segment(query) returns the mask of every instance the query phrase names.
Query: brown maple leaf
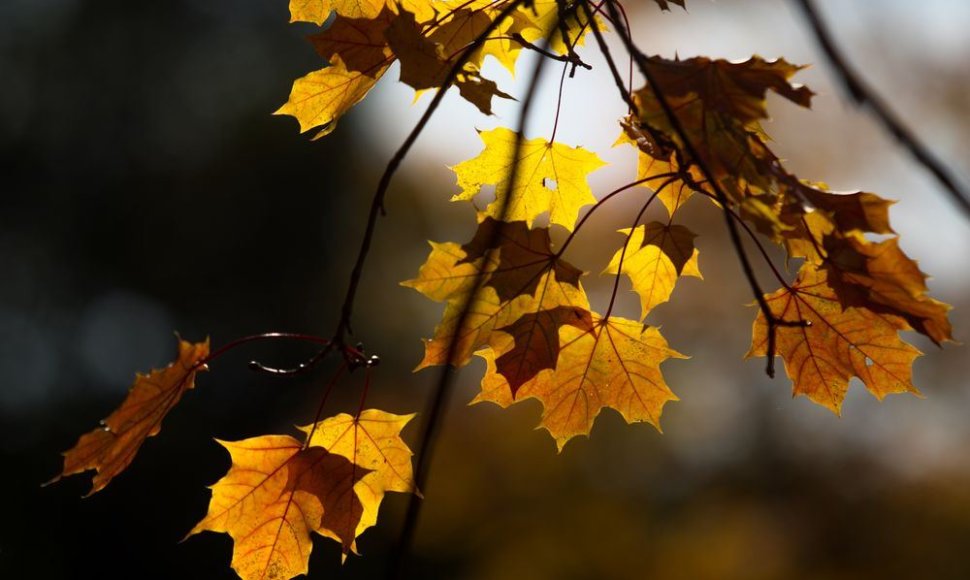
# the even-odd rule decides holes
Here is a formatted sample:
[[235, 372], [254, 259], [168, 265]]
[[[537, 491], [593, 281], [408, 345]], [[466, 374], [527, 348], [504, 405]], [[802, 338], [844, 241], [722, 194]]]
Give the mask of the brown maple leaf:
[[196, 373], [206, 369], [204, 362], [209, 353], [209, 341], [190, 343], [180, 339], [178, 359], [164, 369], [154, 370], [147, 375], [139, 373], [121, 405], [101, 422], [101, 426], [83, 435], [74, 447], [64, 453], [64, 463], [62, 472], [48, 483], [57, 482], [61, 477], [89, 470], [96, 470], [88, 496], [102, 489], [116, 476], [126, 469], [145, 440], [159, 432], [163, 418], [177, 404], [184, 392], [194, 387]]
[[[475, 350], [493, 341], [493, 333], [515, 324], [520, 317], [558, 308], [588, 310], [588, 301], [579, 282], [581, 271], [562, 259], [553, 251], [547, 228], [529, 229], [524, 222], [505, 223], [485, 217], [472, 241], [462, 246], [452, 243], [432, 243], [432, 253], [421, 267], [417, 278], [401, 283], [417, 290], [433, 300], [446, 302], [445, 312], [441, 323], [436, 327], [434, 338], [426, 342], [425, 356], [418, 368], [442, 364], [465, 365]], [[470, 310], [461, 329], [456, 328], [466, 306]], [[474, 286], [480, 270], [482, 275], [479, 287]], [[450, 348], [452, 339], [458, 340], [454, 348]], [[536, 322], [547, 318], [531, 318]]]

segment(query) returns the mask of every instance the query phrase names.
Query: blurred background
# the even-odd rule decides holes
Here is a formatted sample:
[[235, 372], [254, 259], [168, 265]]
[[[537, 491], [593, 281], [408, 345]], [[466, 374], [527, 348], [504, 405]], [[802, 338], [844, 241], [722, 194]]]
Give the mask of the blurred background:
[[[135, 373], [163, 365], [175, 356], [175, 335], [222, 344], [240, 335], [275, 330], [331, 334], [372, 193], [384, 164], [429, 100], [396, 83], [397, 69], [323, 141], [299, 136], [295, 120], [269, 115], [286, 100], [292, 80], [321, 66], [304, 36], [315, 27], [288, 25], [287, 2], [8, 0], [0, 5], [0, 455], [3, 516], [0, 525], [0, 578], [231, 578], [229, 537], [209, 533], [178, 543], [206, 510], [209, 485], [226, 472], [229, 457], [211, 438], [238, 439], [265, 433], [293, 433], [292, 425], [311, 421], [328, 366], [297, 380], [254, 375], [245, 368], [250, 359], [288, 367], [313, 353], [301, 344], [267, 344], [240, 349], [212, 365], [122, 476], [90, 499], [86, 475], [41, 488], [60, 468], [60, 454], [120, 403]], [[665, 408], [663, 436], [647, 425], [626, 426], [615, 412], [603, 412], [590, 437], [572, 441], [561, 454], [537, 424], [539, 405], [530, 401], [504, 411], [488, 404], [467, 407], [484, 367], [478, 360], [460, 374], [434, 459], [410, 574], [423, 578], [970, 578], [970, 365], [965, 347], [936, 348], [916, 335], [907, 337], [928, 354], [915, 365], [915, 382], [927, 397], [893, 396], [880, 403], [855, 383], [839, 418], [802, 398], [792, 400], [788, 378], [766, 379], [763, 360], [744, 361], [755, 311], [714, 207], [695, 198], [677, 219], [697, 232], [703, 280], [682, 279], [671, 301], [650, 315], [674, 347], [693, 358], [663, 365], [669, 383], [682, 400]], [[754, 53], [814, 65], [796, 77], [819, 93], [810, 112], [771, 97], [776, 150], [797, 174], [840, 190], [865, 189], [899, 201], [891, 213], [903, 247], [931, 276], [932, 295], [952, 304], [957, 339], [970, 339], [970, 226], [933, 180], [867, 117], [847, 104], [791, 2], [691, 0], [688, 12], [659, 13], [652, 2], [627, 3], [642, 47], [649, 53], [745, 58]], [[477, 154], [481, 144], [473, 130], [516, 123], [516, 103], [501, 103], [491, 119], [451, 94], [392, 188], [357, 303], [356, 336], [382, 358], [367, 405], [399, 413], [422, 411], [437, 372], [411, 373], [442, 309], [400, 285], [425, 260], [427, 239], [465, 241], [473, 232], [473, 209], [446, 201], [456, 190], [449, 166]], [[827, 2], [819, 7], [854, 64], [966, 185], [970, 180], [970, 4], [948, 1]], [[558, 141], [590, 148], [612, 163], [591, 179], [598, 195], [633, 179], [633, 151], [610, 150], [623, 109], [595, 49], [584, 52], [594, 69], [567, 82]], [[387, 497], [380, 522], [358, 541], [362, 554], [340, 567], [337, 544], [320, 538], [311, 557], [312, 577], [364, 578], [380, 575], [400, 527], [406, 497]], [[622, 240], [616, 233], [646, 190], [623, 195], [594, 220], [569, 258], [585, 270], [594, 306], [603, 307], [610, 280], [597, 276]], [[528, 136], [549, 136], [559, 66], [551, 67]], [[357, 408], [362, 377], [343, 382], [327, 415]], [[522, 96], [526, 73], [513, 79], [492, 62], [485, 71], [508, 92]], [[623, 286], [623, 315], [636, 316], [637, 298]], [[420, 417], [404, 434], [415, 443]]]

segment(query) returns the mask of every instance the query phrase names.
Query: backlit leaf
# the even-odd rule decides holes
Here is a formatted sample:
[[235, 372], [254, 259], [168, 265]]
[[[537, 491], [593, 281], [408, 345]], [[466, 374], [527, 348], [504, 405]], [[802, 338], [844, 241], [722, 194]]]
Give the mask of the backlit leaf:
[[62, 472], [52, 482], [66, 476], [89, 470], [96, 470], [89, 495], [101, 490], [130, 464], [143, 442], [160, 431], [162, 420], [179, 401], [184, 392], [194, 387], [196, 373], [207, 368], [203, 363], [209, 353], [209, 340], [195, 344], [179, 339], [179, 358], [164, 369], [154, 370], [147, 375], [139, 373], [122, 404], [103, 421], [101, 426], [82, 436], [74, 447], [64, 453], [64, 464]]
[[376, 523], [380, 505], [386, 492], [416, 493], [411, 464], [412, 453], [400, 436], [400, 432], [416, 414], [397, 415], [374, 409], [362, 410], [358, 418], [348, 414], [341, 414], [321, 421], [316, 426], [310, 425], [299, 428], [310, 436], [309, 445], [326, 448], [330, 453], [344, 457], [354, 464], [370, 471], [354, 485], [354, 492], [364, 508], [355, 532], [356, 537]]
[[203, 531], [228, 533], [234, 540], [232, 567], [243, 580], [283, 580], [307, 573], [312, 543], [310, 533], [315, 532], [340, 541], [345, 554], [350, 551], [364, 509], [354, 490], [356, 484], [371, 471], [353, 464], [344, 457], [315, 446], [305, 448], [294, 438], [282, 435], [266, 435], [235, 442], [219, 441], [231, 455], [232, 465], [226, 475], [211, 487], [212, 494], [207, 515], [189, 532], [190, 536]]
[[[445, 312], [441, 323], [436, 327], [434, 337], [425, 343], [425, 356], [418, 368], [443, 364], [462, 366], [468, 362], [474, 351], [494, 340], [494, 333], [513, 324], [522, 316], [563, 307], [588, 310], [588, 301], [579, 281], [582, 272], [554, 254], [547, 228], [528, 229], [524, 222], [503, 223], [486, 217], [482, 221], [474, 238], [465, 245], [432, 243], [432, 253], [419, 271], [418, 277], [403, 283], [434, 300], [446, 302]], [[459, 320], [466, 306], [470, 309], [462, 327], [458, 328]], [[448, 354], [453, 339], [457, 341], [450, 360]], [[484, 272], [477, 288], [476, 280], [479, 270]]]
[[[919, 394], [912, 382], [912, 364], [921, 352], [900, 339], [897, 332], [910, 329], [902, 318], [886, 314], [880, 314], [863, 307], [844, 306], [830, 284], [826, 272], [805, 263], [790, 290], [783, 288], [766, 297], [771, 311], [781, 321], [809, 323], [803, 327], [776, 327], [777, 354], [783, 358], [786, 372], [794, 384], [794, 394], [803, 395], [838, 414], [852, 376], [860, 378], [868, 390], [880, 400], [887, 394], [907, 392]], [[767, 352], [767, 324], [763, 314], [759, 313], [753, 327], [752, 346], [747, 356], [765, 356]]]
[[514, 183], [510, 183], [510, 173], [516, 141], [516, 133], [506, 128], [499, 128], [479, 133], [485, 146], [479, 156], [453, 166], [461, 192], [453, 196], [452, 200], [472, 200], [485, 185], [495, 185], [496, 199], [486, 210], [486, 214], [497, 219], [504, 216], [507, 221], [524, 221], [530, 226], [537, 216], [549, 212], [550, 222], [572, 230], [581, 207], [596, 202], [587, 180], [588, 175], [606, 164], [597, 155], [584, 149], [571, 147], [539, 138], [523, 141], [518, 156], [518, 165]]
[[615, 317], [605, 318], [592, 314], [592, 326], [585, 328], [569, 325], [561, 326], [559, 332], [560, 351], [555, 368], [543, 370], [513, 393], [507, 380], [497, 371], [496, 360], [513, 347], [514, 339], [507, 335], [506, 340], [478, 353], [486, 360], [487, 370], [482, 382], [482, 391], [473, 402], [490, 401], [505, 407], [528, 398], [538, 399], [544, 407], [540, 426], [550, 433], [560, 450], [572, 437], [588, 435], [595, 419], [603, 408], [611, 408], [619, 412], [628, 423], [648, 422], [658, 428], [662, 409], [666, 402], [678, 399], [663, 379], [659, 366], [665, 359], [685, 357], [670, 348], [658, 330], [653, 327], [644, 327], [638, 322]]
[[[667, 225], [657, 222], [636, 227], [626, 244], [626, 251], [618, 250], [604, 273], [615, 274], [620, 271], [630, 277], [635, 292], [640, 296], [642, 321], [655, 306], [668, 301], [678, 278], [684, 276], [702, 277], [698, 268], [698, 252], [693, 243], [695, 234], [682, 225]], [[625, 229], [620, 232], [628, 235], [631, 230]], [[622, 256], [622, 269], [620, 266]]]
[[294, 116], [300, 124], [301, 133], [317, 127], [322, 127], [314, 138], [320, 138], [335, 130], [337, 119], [366, 96], [386, 70], [390, 61], [366, 73], [348, 70], [338, 55], [334, 55], [331, 66], [313, 72], [295, 81], [288, 101], [274, 113]]

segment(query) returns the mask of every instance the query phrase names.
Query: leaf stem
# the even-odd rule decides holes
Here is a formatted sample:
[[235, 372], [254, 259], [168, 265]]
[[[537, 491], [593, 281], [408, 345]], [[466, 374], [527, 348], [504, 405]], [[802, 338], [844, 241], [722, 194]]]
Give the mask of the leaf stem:
[[656, 179], [666, 178], [678, 175], [676, 172], [668, 172], [640, 179], [622, 186], [614, 190], [605, 196], [589, 209], [589, 211], [582, 217], [573, 230], [564, 241], [560, 248], [550, 261], [556, 261], [560, 259], [576, 235], [584, 224], [592, 215], [597, 210], [607, 201], [613, 197], [629, 189]]
[[622, 268], [628, 246], [636, 228], [646, 210], [661, 192], [665, 188], [677, 178], [671, 177], [657, 188], [654, 192], [643, 205], [634, 220], [621, 250], [609, 304], [604, 316], [604, 320], [609, 319], [616, 301], [620, 279], [622, 275]]
[[311, 429], [307, 434], [303, 445], [303, 449], [307, 448], [319, 424], [323, 409], [335, 385], [347, 368], [346, 363], [342, 363], [338, 368], [334, 375], [327, 381], [323, 394], [316, 410]]

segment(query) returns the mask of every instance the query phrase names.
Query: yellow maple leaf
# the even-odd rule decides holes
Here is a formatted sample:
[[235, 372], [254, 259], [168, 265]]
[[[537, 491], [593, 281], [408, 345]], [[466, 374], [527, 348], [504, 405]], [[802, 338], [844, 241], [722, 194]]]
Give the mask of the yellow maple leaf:
[[[475, 350], [489, 343], [496, 330], [513, 325], [520, 316], [560, 307], [588, 309], [588, 301], [579, 283], [582, 272], [556, 255], [552, 250], [548, 228], [529, 229], [524, 222], [500, 222], [484, 216], [473, 239], [464, 245], [432, 243], [432, 251], [416, 278], [401, 283], [417, 290], [429, 298], [447, 303], [442, 321], [436, 328], [434, 338], [425, 342], [425, 356], [418, 369], [443, 363], [461, 367], [468, 362]], [[461, 329], [456, 328], [467, 305], [469, 310]], [[452, 338], [457, 340], [452, 356], [448, 358]], [[483, 274], [476, 288], [480, 270]]]
[[[807, 326], [780, 326], [775, 328], [777, 354], [783, 358], [787, 375], [793, 382], [794, 395], [803, 395], [839, 415], [851, 376], [859, 377], [869, 391], [880, 400], [887, 394], [907, 392], [920, 394], [912, 382], [912, 363], [922, 353], [899, 338], [898, 331], [910, 329], [902, 318], [887, 314], [881, 314], [864, 307], [844, 306], [830, 284], [826, 272], [806, 262], [790, 290], [783, 288], [766, 297], [771, 313], [782, 322], [806, 322]], [[767, 355], [768, 327], [763, 314], [759, 312], [753, 326], [752, 344], [747, 357]]]
[[[535, 0], [521, 6], [513, 12], [506, 34], [520, 34], [531, 43], [549, 37], [549, 47], [554, 53], [567, 54], [570, 46], [583, 46], [585, 35], [590, 32], [585, 13], [581, 10], [569, 11], [565, 19], [560, 24], [559, 20], [562, 16], [561, 5], [557, 0]], [[596, 24], [600, 31], [608, 30], [605, 24], [597, 15]], [[565, 30], [566, 38], [562, 37]]]
[[[603, 274], [616, 274], [621, 271], [630, 278], [634, 291], [640, 296], [642, 321], [655, 306], [668, 301], [678, 278], [684, 276], [702, 277], [698, 268], [698, 252], [693, 243], [695, 234], [682, 225], [667, 225], [657, 222], [636, 227], [626, 242], [626, 250], [618, 250]], [[622, 229], [619, 233], [630, 234], [631, 229]], [[620, 262], [622, 256], [622, 268]]]
[[[366, 18], [371, 19], [377, 17], [386, 6], [394, 6], [396, 3], [390, 3], [385, 0], [289, 0], [290, 22], [311, 22], [321, 26], [332, 12], [350, 18]], [[422, 3], [430, 4], [430, 0], [422, 0]]]
[[669, 347], [665, 339], [655, 327], [644, 327], [638, 322], [615, 317], [603, 318], [594, 313], [589, 328], [563, 324], [558, 331], [561, 346], [555, 368], [542, 370], [514, 393], [505, 377], [497, 371], [496, 359], [514, 346], [514, 338], [507, 334], [504, 343], [496, 341], [492, 348], [483, 349], [478, 354], [486, 360], [487, 370], [482, 382], [482, 391], [471, 403], [490, 401], [505, 407], [525, 399], [536, 398], [544, 407], [540, 426], [549, 432], [560, 450], [573, 437], [589, 434], [595, 419], [603, 408], [612, 408], [619, 412], [627, 422], [648, 422], [660, 430], [659, 421], [665, 402], [678, 400], [664, 380], [659, 365], [668, 358], [687, 358]]
[[331, 5], [331, 0], [289, 0], [290, 22], [310, 22], [319, 25], [323, 24], [329, 16], [332, 10]]
[[83, 435], [74, 447], [64, 453], [63, 472], [48, 483], [53, 483], [62, 477], [90, 470], [96, 470], [88, 496], [102, 489], [128, 466], [145, 440], [159, 432], [163, 418], [177, 404], [184, 392], [194, 387], [196, 373], [207, 368], [200, 363], [209, 355], [209, 340], [194, 344], [180, 339], [178, 359], [164, 369], [154, 370], [147, 375], [139, 373], [121, 405], [100, 423], [103, 425]]
[[341, 414], [301, 428], [310, 437], [309, 444], [325, 448], [331, 453], [344, 457], [354, 464], [369, 470], [354, 486], [354, 490], [363, 506], [363, 511], [355, 532], [356, 537], [376, 523], [380, 505], [386, 492], [418, 493], [414, 484], [411, 461], [412, 452], [400, 436], [400, 432], [416, 414], [397, 415], [374, 409], [362, 410], [358, 418], [348, 414]]
[[[548, 271], [539, 278], [535, 295], [523, 294], [509, 300], [502, 300], [492, 287], [484, 286], [474, 294], [462, 327], [457, 328], [467, 299], [450, 301], [447, 305], [441, 321], [436, 327], [433, 338], [425, 340], [425, 355], [416, 370], [435, 365], [450, 364], [457, 367], [467, 364], [475, 351], [482, 347], [493, 343], [497, 334], [504, 329], [512, 327], [522, 316], [563, 307], [572, 310], [588, 310], [588, 300], [582, 287], [563, 282], [557, 279], [554, 272]], [[453, 350], [451, 341], [456, 341]], [[448, 358], [449, 351], [453, 355]]]
[[314, 138], [319, 138], [334, 131], [338, 118], [366, 96], [387, 69], [390, 60], [366, 74], [358, 71], [349, 70], [336, 54], [330, 66], [310, 73], [294, 82], [288, 101], [273, 114], [290, 115], [297, 119], [302, 133], [316, 127], [323, 127]]
[[513, 164], [512, 157], [515, 151], [516, 133], [509, 129], [500, 127], [489, 131], [479, 132], [485, 148], [478, 156], [454, 166], [458, 184], [462, 191], [451, 200], [472, 200], [485, 185], [495, 185], [496, 199], [487, 208], [485, 214], [497, 219], [503, 218], [507, 221], [524, 221], [530, 226], [539, 215], [548, 212], [551, 222], [572, 230], [581, 207], [596, 202], [587, 180], [588, 175], [606, 164], [596, 154], [581, 148], [575, 148], [538, 138], [522, 141], [514, 184], [510, 182], [510, 170]]
[[235, 442], [219, 441], [231, 455], [232, 465], [226, 475], [211, 487], [212, 494], [207, 515], [189, 532], [188, 536], [204, 531], [228, 533], [234, 540], [232, 567], [243, 580], [284, 580], [307, 573], [312, 544], [310, 533], [315, 532], [340, 541], [345, 554], [351, 550], [363, 507], [354, 490], [356, 484], [371, 471], [353, 464], [344, 457], [320, 447], [304, 447], [295, 438], [283, 435], [266, 435]]
[[[662, 151], [662, 147], [654, 141], [651, 135], [641, 127], [638, 120], [631, 115], [620, 121], [622, 130], [613, 146], [630, 145], [637, 149], [637, 181], [650, 179], [643, 184], [658, 192], [657, 196], [671, 217], [694, 194], [690, 184], [675, 176], [680, 170], [672, 152]], [[693, 166], [688, 169], [691, 177], [695, 183], [701, 183], [703, 178], [699, 170]]]

